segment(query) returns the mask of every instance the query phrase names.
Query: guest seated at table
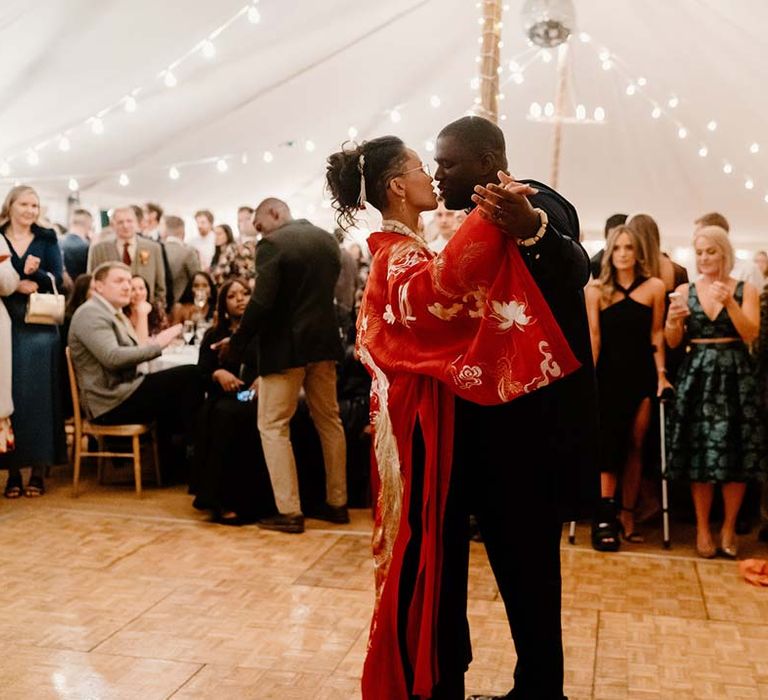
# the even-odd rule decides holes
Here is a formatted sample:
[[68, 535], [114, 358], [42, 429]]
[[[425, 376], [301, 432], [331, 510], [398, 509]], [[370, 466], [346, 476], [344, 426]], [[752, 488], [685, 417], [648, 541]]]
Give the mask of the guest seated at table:
[[169, 326], [168, 319], [163, 304], [159, 301], [149, 302], [149, 289], [146, 280], [139, 275], [133, 275], [131, 282], [131, 289], [130, 304], [123, 309], [123, 313], [128, 317], [138, 336], [140, 345], [146, 344], [150, 339]]
[[[68, 333], [72, 318], [76, 310], [89, 299], [93, 290], [91, 273], [82, 273], [75, 280], [65, 308], [65, 315], [61, 330], [62, 345], [61, 354], [61, 366], [66, 368], [66, 362], [64, 354], [67, 345]], [[72, 403], [68, 373], [65, 371], [60, 373], [63, 415], [66, 419], [71, 418], [74, 414]]]
[[210, 323], [213, 317], [216, 306], [217, 296], [217, 288], [212, 278], [208, 273], [201, 271], [195, 274], [185, 289], [178, 303], [175, 304], [172, 310], [172, 323], [180, 323], [191, 320], [195, 321], [204, 320]]
[[[195, 419], [203, 398], [203, 385], [197, 366], [185, 365], [143, 376], [136, 370], [140, 364], [159, 357], [163, 351], [182, 331], [178, 324], [160, 332], [145, 345], [141, 345], [134, 328], [121, 310], [131, 302], [131, 271], [125, 264], [109, 260], [93, 271], [94, 289], [93, 296], [74, 313], [69, 332], [69, 346], [80, 389], [80, 397], [86, 414], [93, 422], [107, 425], [157, 422], [161, 467], [166, 478], [173, 480], [187, 475], [187, 445], [191, 443]], [[184, 435], [185, 443], [174, 447], [171, 440], [174, 435]]]
[[241, 376], [240, 366], [219, 358], [219, 353], [210, 346], [235, 333], [251, 295], [250, 289], [246, 280], [232, 279], [221, 287], [217, 305], [216, 324], [208, 330], [201, 344], [198, 366], [207, 384], [208, 397], [200, 412], [195, 447], [195, 471], [190, 485], [196, 496], [193, 506], [213, 511], [215, 520], [223, 524], [235, 525], [274, 514], [276, 510], [270, 481], [257, 429], [257, 399], [255, 393], [255, 371], [247, 369]]

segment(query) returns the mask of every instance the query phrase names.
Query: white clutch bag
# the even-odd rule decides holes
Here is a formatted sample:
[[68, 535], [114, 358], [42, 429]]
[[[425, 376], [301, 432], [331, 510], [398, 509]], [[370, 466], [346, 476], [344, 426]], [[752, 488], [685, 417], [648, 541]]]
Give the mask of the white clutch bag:
[[54, 325], [59, 325], [63, 323], [65, 312], [65, 296], [58, 293], [54, 277], [51, 273], [47, 273], [51, 280], [53, 288], [53, 293], [40, 293], [36, 292], [31, 294], [30, 293], [25, 316], [25, 322], [31, 324]]

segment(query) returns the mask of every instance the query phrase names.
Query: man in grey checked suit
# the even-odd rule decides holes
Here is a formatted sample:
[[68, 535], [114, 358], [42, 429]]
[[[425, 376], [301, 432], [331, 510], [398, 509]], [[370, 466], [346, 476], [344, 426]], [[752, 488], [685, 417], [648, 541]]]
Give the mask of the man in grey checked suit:
[[203, 400], [203, 382], [196, 365], [185, 365], [145, 375], [139, 372], [138, 365], [161, 356], [163, 350], [181, 331], [180, 323], [161, 332], [146, 344], [141, 345], [129, 320], [121, 311], [130, 301], [131, 270], [121, 262], [106, 262], [95, 269], [93, 275], [94, 294], [73, 315], [68, 338], [71, 355], [80, 390], [80, 399], [86, 414], [93, 422], [107, 425], [157, 422], [160, 459], [163, 472], [172, 479], [183, 477], [187, 468], [187, 450], [172, 449], [171, 435], [179, 434], [191, 439], [198, 410]]
[[139, 224], [132, 207], [120, 207], [113, 211], [111, 223], [115, 233], [115, 238], [101, 242], [91, 247], [88, 262], [88, 269], [91, 273], [101, 264], [108, 261], [118, 261], [127, 265], [133, 274], [142, 276], [148, 284], [150, 302], [158, 301], [165, 305], [166, 299], [166, 286], [162, 250], [159, 244], [139, 235]]

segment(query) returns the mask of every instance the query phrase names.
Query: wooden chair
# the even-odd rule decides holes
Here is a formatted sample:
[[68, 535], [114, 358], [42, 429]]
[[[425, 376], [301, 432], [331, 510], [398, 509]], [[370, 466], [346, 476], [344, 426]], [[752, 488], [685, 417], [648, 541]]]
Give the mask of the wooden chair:
[[[77, 380], [72, 361], [69, 347], [65, 349], [74, 415], [73, 484], [73, 496], [77, 497], [78, 493], [81, 459], [85, 457], [98, 457], [98, 479], [101, 483], [101, 468], [102, 458], [107, 457], [132, 458], [134, 469], [135, 488], [138, 496], [142, 496], [140, 441], [142, 435], [149, 433], [152, 445], [156, 482], [158, 486], [162, 486], [159, 464], [156, 427], [154, 423], [143, 424], [101, 425], [82, 419]], [[115, 452], [102, 449], [103, 437], [123, 437], [132, 439], [132, 452]], [[82, 437], [91, 435], [97, 438], [100, 450], [94, 451], [83, 451], [82, 446]]]

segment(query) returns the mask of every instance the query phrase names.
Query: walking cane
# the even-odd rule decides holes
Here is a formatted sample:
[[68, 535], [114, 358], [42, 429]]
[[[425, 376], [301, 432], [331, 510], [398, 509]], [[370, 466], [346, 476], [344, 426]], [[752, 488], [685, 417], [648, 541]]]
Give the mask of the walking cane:
[[666, 425], [665, 421], [666, 405], [674, 396], [674, 392], [671, 388], [667, 388], [662, 393], [659, 400], [660, 434], [661, 471], [662, 503], [663, 539], [663, 547], [669, 550], [671, 543], [669, 521], [668, 484], [667, 480], [666, 445]]

